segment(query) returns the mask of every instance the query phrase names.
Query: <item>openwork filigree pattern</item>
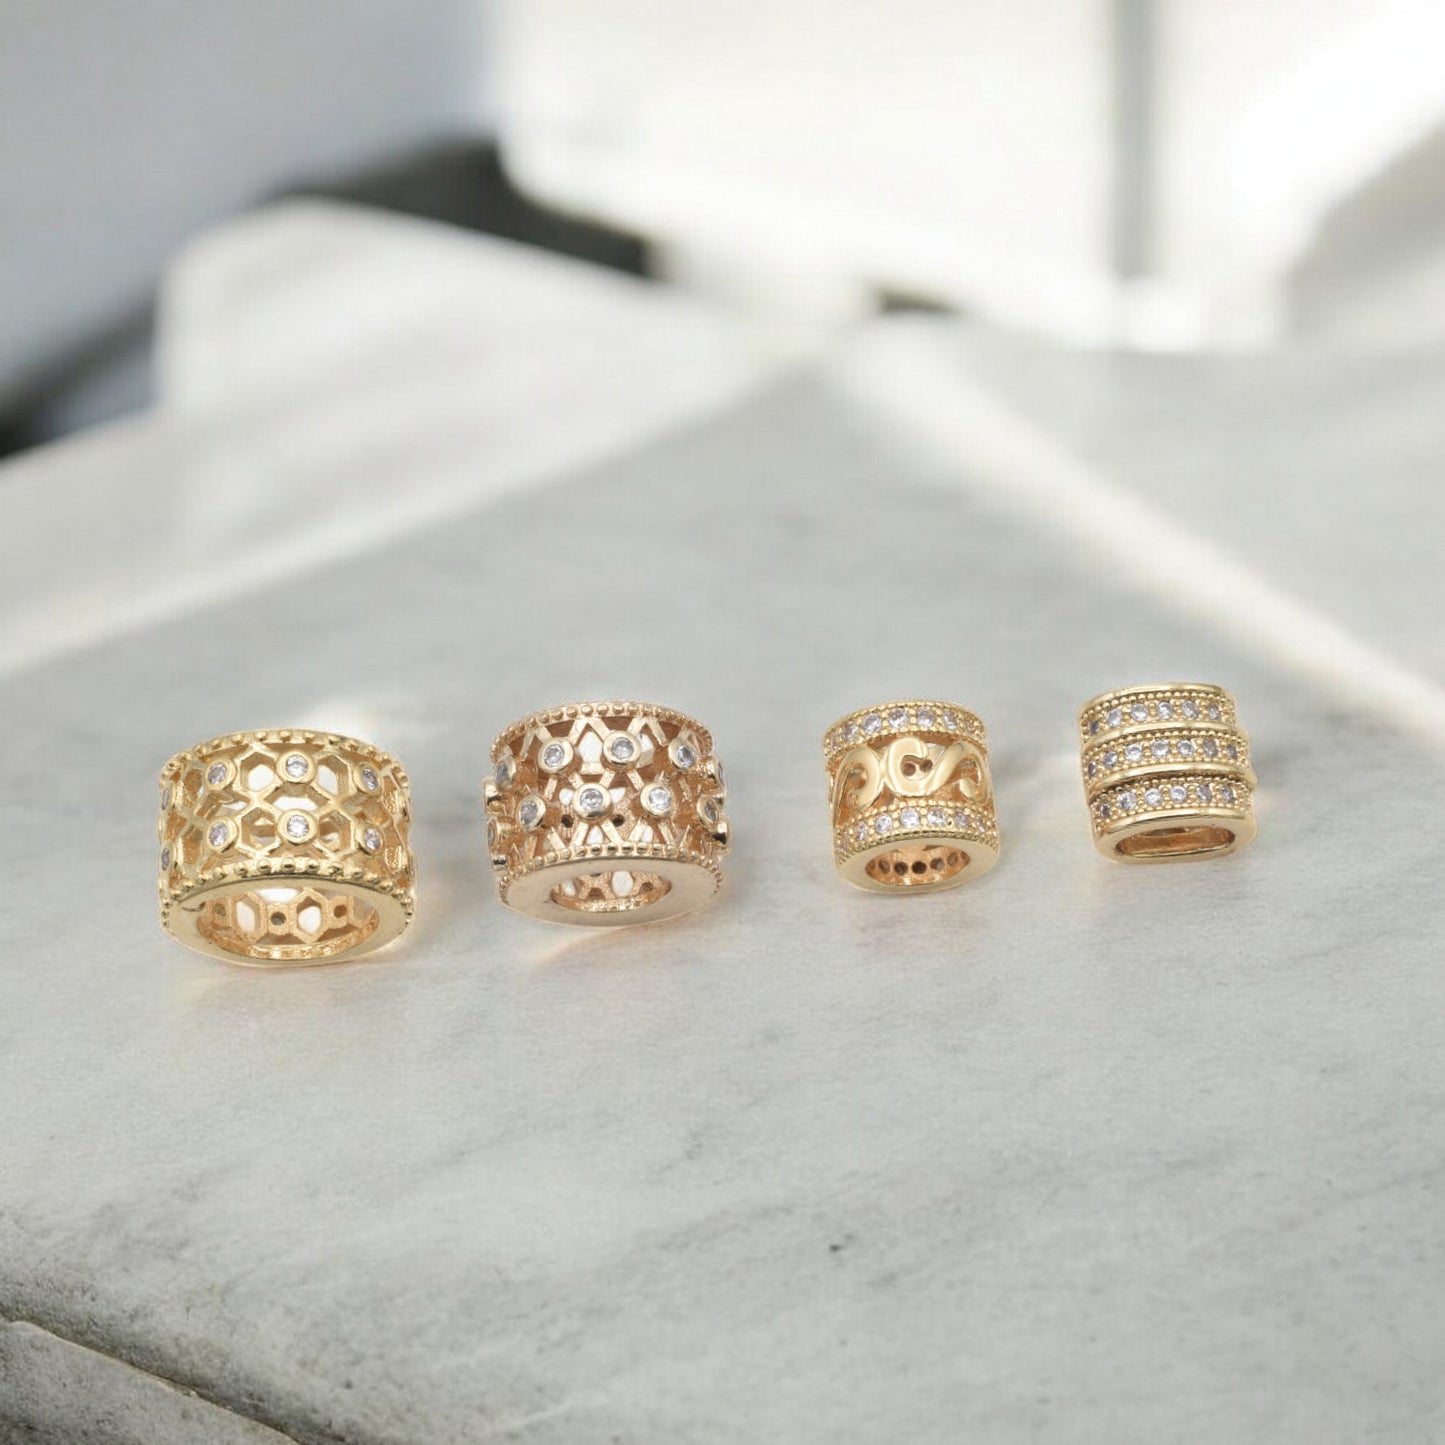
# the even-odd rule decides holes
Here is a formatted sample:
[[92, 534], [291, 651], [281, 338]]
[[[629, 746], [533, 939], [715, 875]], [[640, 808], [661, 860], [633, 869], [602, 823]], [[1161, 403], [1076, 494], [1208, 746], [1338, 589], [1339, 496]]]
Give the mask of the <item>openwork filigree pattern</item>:
[[[570, 922], [636, 921], [672, 915], [700, 901], [698, 881], [686, 869], [703, 875], [708, 896], [720, 878], [719, 858], [730, 846], [724, 777], [709, 731], [694, 719], [669, 709], [633, 701], [565, 706], [532, 715], [508, 727], [492, 745], [493, 776], [484, 782], [489, 851], [504, 903]], [[545, 873], [544, 889], [534, 880]]]
[[159, 889], [162, 923], [190, 944], [241, 962], [286, 962], [332, 958], [386, 941], [410, 918], [413, 908], [414, 865], [409, 844], [410, 816], [406, 774], [396, 759], [364, 742], [305, 729], [232, 733], [207, 741], [170, 759], [161, 774]]

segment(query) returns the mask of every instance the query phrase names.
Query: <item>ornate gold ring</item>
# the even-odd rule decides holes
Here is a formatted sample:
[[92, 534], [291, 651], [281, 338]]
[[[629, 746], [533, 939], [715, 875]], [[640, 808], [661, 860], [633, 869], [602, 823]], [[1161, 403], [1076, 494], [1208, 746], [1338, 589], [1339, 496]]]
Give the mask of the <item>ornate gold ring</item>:
[[1080, 710], [1081, 765], [1095, 844], [1104, 855], [1123, 862], [1167, 862], [1226, 855], [1246, 845], [1255, 837], [1254, 794], [1256, 784], [1248, 736], [1238, 724], [1235, 701], [1225, 689], [1209, 684], [1176, 683], [1134, 686], [1099, 694]]
[[578, 925], [619, 925], [666, 920], [711, 899], [721, 880], [720, 859], [731, 847], [723, 772], [708, 729], [682, 712], [636, 701], [574, 704], [532, 714], [506, 727], [492, 745], [493, 775], [483, 783], [489, 850], [503, 904], [531, 916]]
[[413, 916], [415, 867], [409, 844], [410, 813], [406, 773], [396, 758], [364, 742], [332, 733], [283, 729], [226, 734], [173, 756], [161, 772], [159, 895], [161, 923], [180, 943], [237, 964], [268, 965], [332, 962], [370, 952], [398, 938]]
[[844, 878], [862, 888], [887, 893], [935, 891], [980, 877], [999, 860], [999, 839], [984, 723], [973, 712], [954, 703], [912, 701], [884, 703], [848, 714], [825, 733], [823, 745], [830, 790], [835, 863]]

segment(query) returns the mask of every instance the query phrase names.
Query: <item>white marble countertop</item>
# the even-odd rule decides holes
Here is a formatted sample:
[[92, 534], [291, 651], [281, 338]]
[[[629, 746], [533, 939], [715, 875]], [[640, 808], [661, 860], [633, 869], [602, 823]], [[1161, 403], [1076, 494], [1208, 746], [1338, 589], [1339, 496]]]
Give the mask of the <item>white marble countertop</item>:
[[[660, 412], [634, 435], [453, 505], [429, 523], [246, 580], [229, 557], [224, 585], [123, 610], [151, 582], [146, 548], [120, 550], [68, 632], [45, 626], [43, 565], [6, 595], [6, 629], [28, 628], [1, 681], [0, 856], [12, 900], [0, 921], [0, 1315], [0, 1402], [77, 1440], [520, 1441], [1427, 1441], [1445, 1434], [1444, 998], [1438, 860], [1424, 844], [1442, 798], [1438, 572], [1408, 559], [1361, 585], [1347, 564], [1364, 523], [1324, 516], [1352, 479], [1317, 493], [1319, 395], [1255, 452], [1234, 399], [1096, 363], [1058, 364], [927, 324], [866, 332], [834, 358], [740, 398], [731, 378], [659, 436]], [[173, 749], [222, 729], [326, 721], [399, 752], [413, 777], [421, 912], [404, 945], [367, 963], [277, 975], [225, 968], [171, 944], [153, 920], [155, 771]], [[476, 790], [491, 732], [530, 707], [596, 694], [646, 694], [704, 717], [729, 767], [736, 848], [717, 904], [677, 924], [594, 935], [536, 925], [499, 907], [484, 864]], [[954, 695], [991, 728], [1004, 860], [984, 881], [935, 898], [894, 900], [848, 891], [831, 871], [818, 736], [844, 709], [897, 692]], [[1089, 846], [1073, 744], [1074, 707], [1103, 686], [1166, 676], [1219, 680], [1236, 692], [1261, 774], [1259, 842], [1238, 857], [1170, 870], [1111, 867]], [[282, 474], [310, 497], [358, 471], [386, 491], [373, 437], [332, 427], [316, 453], [262, 397], [243, 421], [156, 414], [149, 441], [104, 434], [0, 471], [6, 573], [43, 542], [54, 555], [63, 489], [151, 506], [156, 456], [180, 493], [202, 457], [237, 501]], [[1385, 505], [1404, 560], [1441, 532], [1440, 407], [1408, 432], [1381, 427], [1369, 472], [1419, 478]], [[395, 465], [423, 495], [446, 486], [475, 426], [461, 406], [437, 408]], [[1257, 629], [1204, 578], [1166, 566], [1193, 534], [1204, 562], [1238, 538]], [[1201, 509], [1149, 487], [1184, 451], [1219, 494]], [[1131, 507], [1151, 548], [1112, 544], [1097, 507]], [[90, 1436], [79, 1422], [98, 1399], [120, 1425]], [[1376, 675], [1342, 678], [1321, 638]]]

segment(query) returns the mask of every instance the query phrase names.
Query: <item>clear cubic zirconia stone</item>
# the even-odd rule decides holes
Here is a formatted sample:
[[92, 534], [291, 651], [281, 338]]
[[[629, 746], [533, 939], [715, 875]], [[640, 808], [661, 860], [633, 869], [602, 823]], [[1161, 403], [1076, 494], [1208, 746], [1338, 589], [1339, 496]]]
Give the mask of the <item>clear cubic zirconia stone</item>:
[[607, 793], [600, 786], [588, 784], [577, 790], [574, 800], [578, 812], [587, 817], [596, 817], [606, 812], [610, 801]]

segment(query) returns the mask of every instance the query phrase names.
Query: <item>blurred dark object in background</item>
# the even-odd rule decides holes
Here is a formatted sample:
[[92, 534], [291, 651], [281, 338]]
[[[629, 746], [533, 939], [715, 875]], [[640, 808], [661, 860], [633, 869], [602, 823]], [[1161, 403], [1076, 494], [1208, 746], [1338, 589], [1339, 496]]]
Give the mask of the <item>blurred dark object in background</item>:
[[[648, 274], [648, 248], [643, 238], [560, 214], [528, 199], [510, 181], [497, 146], [490, 142], [460, 141], [443, 143], [350, 176], [287, 187], [269, 199], [303, 196], [342, 200], [448, 223], [638, 276]], [[152, 395], [151, 351], [154, 320], [154, 298], [100, 330], [55, 359], [0, 408], [0, 455], [15, 452], [146, 406]]]
[[408, 159], [338, 183], [304, 186], [291, 193], [344, 200], [445, 222], [505, 239], [520, 242], [638, 276], [648, 275], [648, 248], [643, 238], [560, 214], [528, 199], [511, 182], [496, 144], [459, 142], [441, 145]]

